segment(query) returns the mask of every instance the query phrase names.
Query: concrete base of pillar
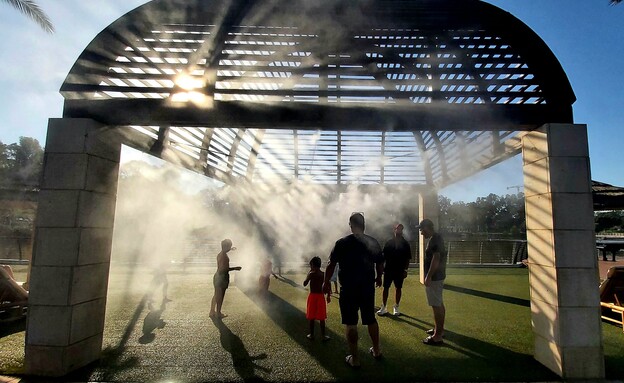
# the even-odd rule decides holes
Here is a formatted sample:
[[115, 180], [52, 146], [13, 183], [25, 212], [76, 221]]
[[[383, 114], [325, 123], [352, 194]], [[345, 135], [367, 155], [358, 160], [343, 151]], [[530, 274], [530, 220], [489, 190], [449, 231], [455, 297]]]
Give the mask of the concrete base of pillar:
[[102, 346], [109, 267], [111, 251], [118, 173], [121, 148], [117, 132], [89, 119], [51, 119], [45, 148], [44, 167], [36, 222], [29, 297], [29, 312], [26, 331], [25, 363], [27, 374], [59, 377], [99, 359]]
[[37, 346], [27, 345], [25, 350], [26, 370], [27, 374], [32, 375], [56, 377], [60, 377], [99, 359], [102, 347], [103, 335], [99, 334], [67, 347], [43, 346]]

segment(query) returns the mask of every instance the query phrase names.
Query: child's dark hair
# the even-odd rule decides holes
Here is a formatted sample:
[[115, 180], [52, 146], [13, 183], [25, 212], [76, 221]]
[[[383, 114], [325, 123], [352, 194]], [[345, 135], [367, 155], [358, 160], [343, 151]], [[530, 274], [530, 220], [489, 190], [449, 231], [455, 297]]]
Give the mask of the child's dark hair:
[[311, 266], [320, 268], [322, 264], [321, 258], [317, 256], [316, 256], [312, 258], [309, 263], [310, 265]]

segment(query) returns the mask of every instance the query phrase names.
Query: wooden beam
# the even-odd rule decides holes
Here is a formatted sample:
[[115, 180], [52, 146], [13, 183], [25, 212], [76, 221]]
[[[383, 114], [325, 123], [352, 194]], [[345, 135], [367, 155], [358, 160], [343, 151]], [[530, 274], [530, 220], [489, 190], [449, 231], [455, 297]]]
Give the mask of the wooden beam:
[[404, 102], [393, 104], [359, 106], [348, 103], [322, 105], [297, 102], [286, 102], [271, 104], [244, 102], [223, 102], [215, 101], [212, 107], [202, 108], [183, 103], [175, 104], [166, 99], [110, 99], [101, 101], [85, 100], [65, 100], [64, 118], [91, 118], [109, 125], [156, 125], [247, 128], [301, 129], [305, 130], [316, 129], [395, 131], [448, 131], [533, 130], [546, 123], [572, 123], [572, 106], [555, 107], [551, 105], [501, 104], [490, 105], [480, 104], [451, 104], [443, 102], [426, 104], [416, 104]]

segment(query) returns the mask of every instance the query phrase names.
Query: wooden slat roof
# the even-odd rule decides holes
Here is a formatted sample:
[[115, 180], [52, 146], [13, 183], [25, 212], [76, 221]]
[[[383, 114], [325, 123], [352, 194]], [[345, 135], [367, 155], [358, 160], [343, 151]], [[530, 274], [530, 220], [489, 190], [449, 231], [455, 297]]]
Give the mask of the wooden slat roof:
[[[253, 181], [279, 178], [285, 182], [304, 178], [323, 183], [397, 183], [443, 187], [520, 152], [516, 134], [549, 123], [571, 123], [574, 94], [561, 66], [543, 41], [527, 26], [503, 10], [478, 0], [375, 0], [340, 2], [329, 0], [247, 1], [155, 0], [121, 17], [98, 35], [81, 54], [60, 90], [65, 99], [64, 118], [93, 118], [110, 126], [134, 126], [131, 144], [138, 148], [164, 157], [163, 148], [183, 158], [177, 163], [227, 181], [240, 177]], [[183, 84], [182, 77], [190, 79], [191, 91]]]

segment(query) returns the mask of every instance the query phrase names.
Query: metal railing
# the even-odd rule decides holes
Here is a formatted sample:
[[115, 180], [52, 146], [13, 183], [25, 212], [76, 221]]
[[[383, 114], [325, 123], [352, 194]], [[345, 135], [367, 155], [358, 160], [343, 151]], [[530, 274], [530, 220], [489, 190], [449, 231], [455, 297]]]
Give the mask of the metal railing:
[[462, 264], [469, 265], [515, 265], [527, 258], [527, 244], [526, 240], [461, 240], [457, 241], [449, 241], [446, 243], [448, 255], [447, 260], [448, 264], [453, 265], [458, 265]]
[[11, 260], [22, 262], [30, 259], [30, 255], [32, 252], [32, 247], [31, 237], [25, 236], [0, 236], [0, 259]]

